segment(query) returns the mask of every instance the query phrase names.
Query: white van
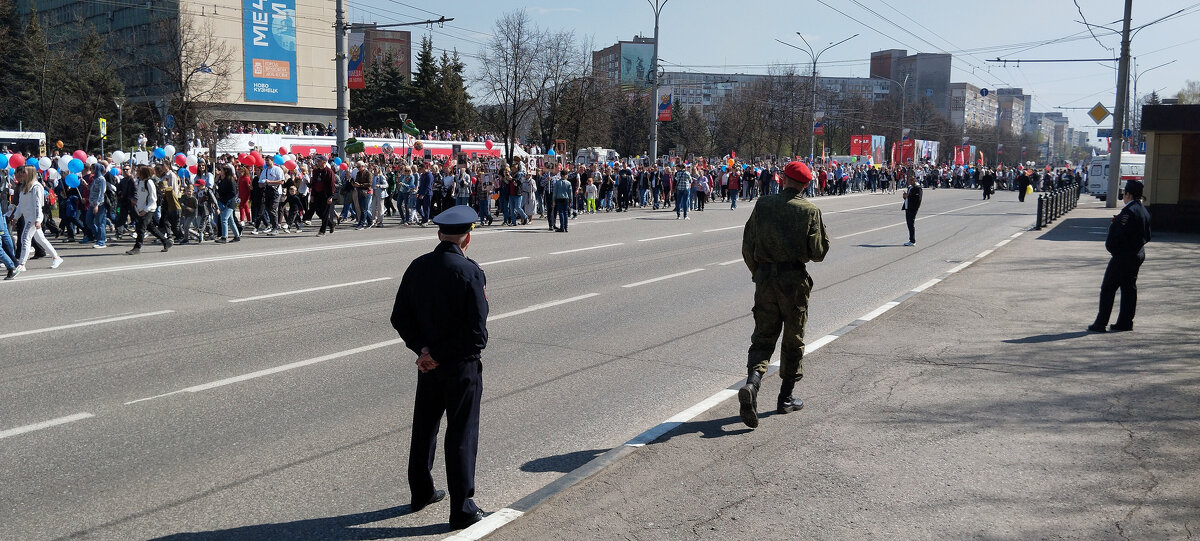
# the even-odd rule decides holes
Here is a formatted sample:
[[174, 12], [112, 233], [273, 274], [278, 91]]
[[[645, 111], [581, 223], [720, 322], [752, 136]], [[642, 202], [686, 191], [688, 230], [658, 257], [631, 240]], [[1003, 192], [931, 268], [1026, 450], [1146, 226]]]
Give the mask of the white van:
[[578, 165], [590, 165], [596, 163], [614, 162], [619, 161], [621, 155], [614, 150], [597, 147], [587, 147], [578, 149], [575, 162]]
[[[1093, 158], [1088, 169], [1088, 182], [1087, 191], [1101, 200], [1106, 200], [1109, 177], [1109, 155], [1101, 155]], [[1126, 181], [1131, 180], [1143, 181], [1145, 170], [1145, 154], [1121, 153], [1121, 171], [1118, 196], [1122, 195]]]

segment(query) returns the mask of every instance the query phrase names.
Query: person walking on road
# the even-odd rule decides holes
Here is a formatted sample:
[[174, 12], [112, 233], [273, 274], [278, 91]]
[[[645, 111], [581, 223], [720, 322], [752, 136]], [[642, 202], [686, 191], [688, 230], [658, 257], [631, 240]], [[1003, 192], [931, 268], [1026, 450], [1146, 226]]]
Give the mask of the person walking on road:
[[147, 228], [152, 235], [158, 239], [162, 245], [162, 252], [167, 252], [172, 245], [172, 241], [165, 236], [159, 229], [154, 219], [154, 214], [158, 207], [157, 193], [154, 183], [154, 170], [147, 166], [142, 166], [137, 169], [138, 179], [136, 186], [135, 209], [137, 214], [135, 243], [132, 249], [126, 252], [126, 255], [136, 255], [140, 254]]
[[25, 165], [16, 170], [14, 177], [19, 198], [17, 205], [10, 207], [9, 211], [14, 221], [22, 220], [24, 225], [20, 237], [21, 247], [15, 267], [10, 273], [13, 277], [17, 274], [26, 270], [25, 265], [29, 258], [34, 241], [53, 258], [50, 269], [59, 268], [63, 261], [46, 237], [42, 229], [43, 222], [47, 216], [43, 208], [45, 204], [45, 189], [37, 177], [36, 167]]
[[675, 191], [675, 211], [678, 219], [682, 218], [686, 220], [689, 207], [689, 202], [692, 180], [692, 176], [685, 168], [684, 164], [679, 164], [673, 178], [673, 183]]
[[484, 513], [473, 501], [482, 385], [481, 353], [487, 344], [486, 322], [490, 308], [485, 293], [486, 277], [480, 266], [463, 254], [471, 242], [470, 232], [479, 215], [468, 206], [456, 206], [437, 215], [433, 221], [439, 228], [439, 244], [432, 252], [414, 259], [406, 271], [396, 296], [391, 322], [408, 348], [418, 355], [416, 362], [418, 370], [408, 470], [412, 512], [444, 499], [446, 492], [435, 488], [431, 471], [435, 463], [436, 438], [443, 415], [448, 419], [445, 440], [447, 484], [451, 502], [449, 521], [451, 528], [462, 529], [483, 519]]
[[1144, 186], [1141, 181], [1129, 180], [1126, 185], [1123, 200], [1125, 204], [1121, 212], [1112, 218], [1105, 246], [1107, 251], [1112, 255], [1105, 272], [1101, 287], [1099, 309], [1096, 319], [1086, 330], [1093, 332], [1105, 332], [1111, 313], [1117, 290], [1121, 292], [1120, 310], [1116, 321], [1109, 329], [1113, 331], [1131, 331], [1136, 308], [1137, 291], [1136, 284], [1138, 272], [1145, 258], [1144, 245], [1151, 240], [1150, 215], [1141, 202]]
[[752, 274], [755, 287], [753, 314], [755, 326], [747, 359], [748, 378], [745, 385], [739, 389], [740, 415], [743, 422], [752, 429], [758, 427], [757, 396], [762, 377], [766, 372], [782, 329], [781, 366], [779, 373], [783, 380], [777, 402], [777, 412], [783, 414], [802, 409], [803, 401], [792, 396], [796, 382], [803, 377], [804, 330], [808, 317], [808, 303], [813, 284], [804, 263], [823, 261], [828, 251], [830, 242], [819, 209], [800, 194], [812, 180], [812, 172], [803, 162], [792, 161], [782, 171], [783, 190], [779, 194], [762, 197], [754, 208], [745, 226], [742, 247], [743, 258]]
[[906, 246], [913, 246], [916, 244], [915, 235], [915, 220], [922, 201], [922, 195], [923, 189], [916, 181], [915, 173], [909, 172], [907, 176], [908, 187], [902, 195], [903, 201], [902, 208], [905, 212], [906, 223], [909, 233], [909, 241], [904, 244]]
[[571, 212], [572, 197], [574, 192], [574, 187], [570, 181], [560, 176], [553, 184], [554, 204], [554, 210], [558, 217], [558, 223], [554, 231], [559, 232], [568, 232], [568, 217]]
[[1018, 195], [1019, 202], [1025, 202], [1026, 193], [1032, 184], [1032, 181], [1027, 171], [1022, 170], [1020, 175], [1017, 179]]

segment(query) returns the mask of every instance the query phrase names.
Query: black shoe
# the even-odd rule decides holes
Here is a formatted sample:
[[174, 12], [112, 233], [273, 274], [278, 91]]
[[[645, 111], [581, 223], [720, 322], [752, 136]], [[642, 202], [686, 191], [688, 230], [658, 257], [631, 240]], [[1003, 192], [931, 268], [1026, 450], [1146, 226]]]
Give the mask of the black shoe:
[[1086, 330], [1089, 332], [1098, 333], [1103, 333], [1107, 332], [1105, 328], [1101, 325], [1093, 324], [1088, 326]]
[[228, 240], [224, 237], [220, 237], [214, 240], [214, 242], [218, 244], [224, 244], [228, 242]]
[[554, 231], [557, 232], [564, 232], [564, 229], [560, 228], [555, 228]]
[[459, 517], [453, 517], [450, 519], [449, 524], [452, 530], [458, 530], [466, 528], [481, 521], [485, 516], [483, 511], [479, 510], [475, 514]]
[[429, 505], [443, 500], [446, 496], [446, 492], [443, 490], [435, 490], [428, 500], [422, 503], [418, 503], [414, 502], [410, 504], [411, 511], [414, 512], [420, 511]]
[[136, 255], [140, 254], [140, 248], [135, 247], [125, 252], [126, 255]]
[[785, 414], [803, 409], [803, 400], [790, 396], [779, 396], [777, 403], [777, 413], [781, 414]]
[[6, 276], [3, 280], [11, 280], [15, 278], [17, 274], [15, 268], [12, 268], [7, 270], [7, 272]]
[[750, 428], [755, 428], [759, 425], [757, 414], [757, 405], [756, 400], [757, 394], [761, 380], [761, 375], [756, 371], [752, 371], [748, 376], [746, 384], [739, 389], [738, 394], [740, 405], [740, 416], [743, 422]]
[[166, 239], [166, 241], [163, 245], [161, 252], [168, 252], [171, 247], [174, 243], [169, 239]]
[[231, 240], [229, 242], [231, 243], [240, 242], [241, 238], [242, 237], [239, 236], [235, 237]]
[[1114, 325], [1110, 325], [1109, 330], [1113, 332], [1123, 332], [1132, 330], [1132, 325], [1112, 324]]

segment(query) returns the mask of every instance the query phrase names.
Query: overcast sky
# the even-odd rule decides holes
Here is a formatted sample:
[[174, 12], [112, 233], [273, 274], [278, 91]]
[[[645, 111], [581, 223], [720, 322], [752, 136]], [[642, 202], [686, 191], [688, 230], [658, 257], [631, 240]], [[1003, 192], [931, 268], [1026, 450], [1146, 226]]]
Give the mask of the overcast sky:
[[[1031, 63], [1000, 65], [986, 60], [1112, 58], [1119, 55], [1120, 35], [1097, 27], [1094, 38], [1078, 20], [1119, 30], [1124, 2], [1117, 0], [1078, 0], [1082, 15], [1072, 0], [1008, 0], [992, 2], [925, 0], [783, 0], [667, 0], [660, 24], [660, 57], [668, 70], [728, 73], [764, 73], [770, 63], [810, 63], [807, 53], [780, 44], [777, 39], [803, 47], [798, 31], [817, 49], [852, 35], [859, 35], [821, 55], [821, 75], [868, 77], [872, 51], [895, 48], [916, 52], [948, 52], [954, 54], [951, 80], [991, 89], [1008, 86], [1020, 87], [1034, 96], [1034, 110], [1068, 114], [1072, 127], [1093, 130], [1097, 125], [1080, 110], [1062, 111], [1054, 107], [1091, 107], [1099, 101], [1111, 108], [1115, 101], [1116, 62]], [[412, 28], [414, 42], [430, 34], [436, 47], [474, 56], [490, 37], [495, 19], [507, 11], [526, 8], [541, 28], [573, 30], [579, 37], [593, 39], [597, 49], [640, 35], [653, 36], [653, 12], [647, 0], [611, 0], [542, 2], [455, 0], [433, 2], [416, 0], [347, 0], [353, 22], [405, 22], [445, 16], [456, 19], [442, 28]], [[1133, 38], [1131, 48], [1139, 72], [1138, 92], [1173, 96], [1189, 78], [1200, 81], [1200, 2], [1181, 0], [1141, 1], [1134, 3], [1133, 27], [1148, 23], [1182, 9], [1184, 13], [1146, 28]], [[1099, 126], [1111, 126], [1111, 118]]]

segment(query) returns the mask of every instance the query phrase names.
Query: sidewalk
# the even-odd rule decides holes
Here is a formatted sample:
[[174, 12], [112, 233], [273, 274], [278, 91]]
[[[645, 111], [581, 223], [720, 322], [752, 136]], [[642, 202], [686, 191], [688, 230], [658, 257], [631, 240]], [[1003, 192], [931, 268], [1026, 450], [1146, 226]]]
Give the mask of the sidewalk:
[[1112, 211], [1085, 195], [1080, 207], [1044, 231], [1032, 231], [805, 358], [806, 377], [796, 389], [807, 405], [803, 411], [783, 416], [772, 413], [780, 379], [771, 377], [760, 394], [761, 427], [751, 432], [738, 420], [736, 399], [727, 401], [566, 490], [486, 538], [495, 540], [588, 539], [1184, 539], [1200, 533], [1200, 343], [1195, 334], [1200, 286], [1200, 236], [1157, 233], [1139, 278], [1139, 309], [1133, 333], [1087, 334], [1083, 329], [1093, 320], [1107, 255], [1102, 244]]

